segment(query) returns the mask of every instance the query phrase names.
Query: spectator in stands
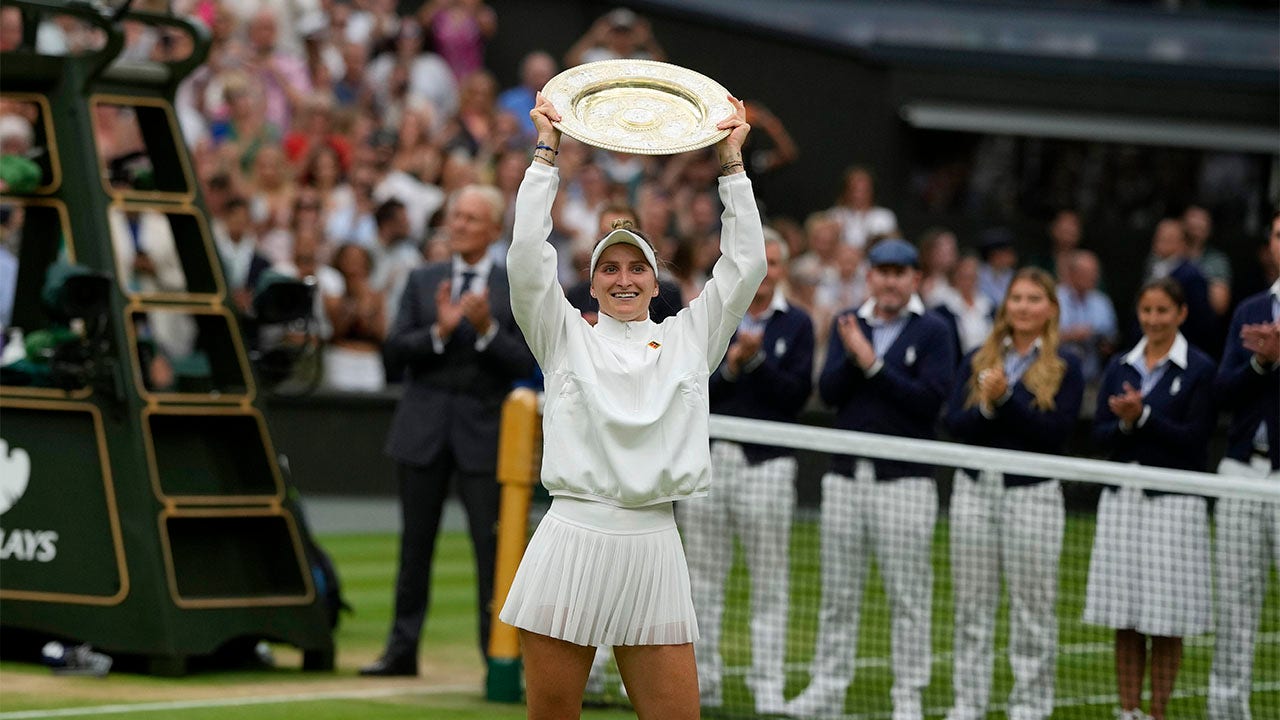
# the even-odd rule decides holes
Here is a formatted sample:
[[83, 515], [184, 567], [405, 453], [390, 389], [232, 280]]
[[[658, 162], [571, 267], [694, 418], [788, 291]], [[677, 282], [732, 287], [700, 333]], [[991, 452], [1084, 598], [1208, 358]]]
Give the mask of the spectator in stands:
[[362, 43], [349, 41], [341, 45], [344, 72], [333, 81], [332, 90], [336, 107], [346, 110], [366, 110], [373, 107], [376, 89], [371, 82], [371, 77], [368, 72], [369, 58], [369, 49]]
[[988, 228], [981, 234], [979, 248], [983, 262], [979, 269], [979, 288], [995, 307], [999, 307], [1003, 302], [1004, 296], [1018, 266], [1018, 256], [1014, 244], [1014, 237], [1012, 232], [1005, 227]]
[[814, 294], [814, 315], [815, 319], [829, 325], [838, 314], [848, 308], [861, 306], [868, 297], [868, 282], [869, 268], [863, 250], [854, 246], [841, 243], [836, 246], [834, 261], [831, 266], [825, 268]]
[[968, 254], [959, 259], [951, 273], [948, 286], [939, 294], [940, 302], [936, 309], [952, 321], [959, 347], [958, 358], [982, 345], [992, 329], [995, 306], [987, 296], [981, 292], [978, 286], [980, 262], [976, 256]]
[[520, 67], [520, 84], [503, 91], [497, 98], [498, 108], [521, 120], [521, 132], [530, 141], [535, 139], [536, 131], [529, 117], [529, 112], [536, 103], [536, 95], [549, 80], [556, 75], [559, 70], [558, 65], [553, 57], [545, 51], [538, 50], [528, 54], [522, 59]]
[[[805, 242], [807, 249], [803, 254], [793, 257], [789, 271], [789, 284], [794, 292], [801, 288], [808, 288], [811, 313], [816, 310], [814, 295], [825, 274], [835, 267], [836, 259], [836, 251], [840, 244], [840, 224], [828, 212], [814, 212], [807, 217], [804, 224]], [[815, 314], [815, 330], [819, 338], [825, 336], [826, 324], [819, 322]], [[822, 341], [817, 344], [822, 347]]]
[[1191, 205], [1183, 212], [1182, 221], [1188, 238], [1189, 248], [1189, 258], [1203, 274], [1208, 284], [1208, 295], [1209, 303], [1215, 315], [1225, 319], [1230, 309], [1232, 294], [1232, 270], [1230, 260], [1224, 252], [1208, 244], [1213, 231], [1212, 215], [1203, 206]]
[[942, 299], [950, 288], [950, 276], [959, 258], [959, 247], [955, 234], [946, 228], [932, 227], [924, 232], [917, 243], [921, 258], [921, 285], [920, 294], [927, 307], [934, 308], [942, 303]]
[[425, 259], [419, 244], [410, 234], [410, 227], [404, 205], [396, 199], [390, 199], [380, 204], [373, 213], [377, 227], [377, 244], [370, 248], [374, 262], [371, 277], [371, 286], [385, 295], [389, 317], [395, 312], [409, 275], [415, 269], [423, 264]]
[[[753, 127], [763, 131], [764, 135], [758, 135], [747, 149], [753, 172], [759, 175], [766, 175], [793, 163], [799, 155], [799, 148], [781, 120], [761, 102], [747, 100], [748, 120]], [[762, 139], [767, 139], [768, 145], [762, 144]]]
[[667, 56], [654, 37], [648, 21], [626, 8], [616, 8], [597, 19], [590, 28], [565, 54], [565, 65], [571, 67], [585, 63], [603, 60], [629, 58], [665, 61]]
[[497, 14], [481, 0], [428, 0], [419, 8], [417, 17], [422, 26], [428, 29], [434, 48], [444, 59], [460, 82], [474, 73], [484, 71], [484, 54], [487, 41], [497, 33]]
[[324, 386], [337, 390], [373, 392], [383, 390], [386, 381], [381, 354], [381, 346], [387, 335], [388, 322], [387, 303], [383, 293], [373, 285], [374, 257], [368, 248], [350, 243], [342, 246], [335, 253], [332, 265], [343, 277], [343, 292], [339, 300], [326, 306], [332, 334], [324, 352]]
[[424, 237], [429, 221], [444, 204], [446, 195], [441, 187], [421, 180], [408, 173], [396, 168], [393, 162], [398, 149], [399, 139], [395, 131], [384, 129], [374, 133], [369, 140], [372, 151], [370, 166], [377, 172], [371, 197], [376, 204], [393, 198], [400, 201], [408, 212], [411, 237]]
[[[757, 714], [776, 714], [784, 711], [786, 632], [788, 624], [790, 534], [796, 499], [797, 458], [786, 449], [716, 440], [711, 445], [712, 474], [717, 483], [708, 497], [690, 500], [680, 507], [679, 520], [685, 543], [695, 609], [702, 637], [695, 643], [702, 708], [722, 706], [721, 620], [725, 603], [727, 581], [734, 554], [734, 537], [741, 540], [751, 582], [752, 669], [745, 680], [753, 695]], [[710, 379], [710, 407], [712, 413], [780, 422], [794, 422], [808, 399], [812, 386], [814, 335], [810, 317], [787, 303], [780, 285], [786, 273], [787, 249], [778, 232], [765, 228], [767, 272], [728, 347], [726, 356]]]
[[260, 237], [258, 245], [259, 253], [269, 261], [272, 267], [291, 264], [293, 259], [293, 247], [296, 235], [301, 228], [321, 227], [321, 210], [320, 195], [313, 188], [299, 187], [295, 195], [294, 203], [289, 214], [289, 223], [287, 227], [277, 228]]
[[[1009, 596], [1010, 620], [1008, 655], [1014, 679], [1007, 710], [1009, 717], [1043, 720], [1053, 713], [1058, 624], [1056, 613], [1059, 562], [1065, 519], [1064, 502], [1058, 480], [1005, 474], [985, 470], [959, 469], [955, 474], [950, 513], [950, 545], [955, 608], [953, 688], [955, 699], [947, 720], [976, 720], [986, 717], [990, 696], [996, 615], [1003, 572]], [[1036, 267], [1018, 270], [996, 315], [994, 328], [982, 346], [963, 359], [948, 405], [947, 424], [956, 440], [974, 445], [1062, 455], [1070, 431], [1079, 416], [1084, 384], [1077, 359], [1060, 350], [1058, 297], [1052, 276]]]
[[333, 124], [333, 98], [330, 93], [317, 91], [307, 96], [298, 110], [297, 121], [294, 128], [285, 135], [282, 144], [289, 162], [299, 167], [320, 147], [330, 147], [336, 152], [340, 165], [344, 169], [349, 166], [351, 158], [351, 144], [347, 137], [335, 131]]
[[[932, 544], [939, 498], [930, 465], [835, 455], [830, 471], [822, 478], [821, 551], [822, 590], [816, 646], [807, 689], [788, 704], [788, 713], [803, 717], [841, 715], [847, 688], [853, 679], [863, 587], [872, 556], [876, 557], [891, 610], [892, 715], [904, 719], [923, 717], [921, 692], [929, 682], [931, 662]], [[893, 238], [876, 243], [868, 252], [870, 300], [836, 318], [819, 384], [822, 401], [836, 409], [837, 428], [921, 439], [934, 439], [936, 418], [951, 385], [956, 362], [955, 341], [944, 320], [927, 311], [917, 293], [920, 279], [917, 250], [904, 240]]]
[[1060, 282], [1064, 282], [1068, 276], [1068, 267], [1072, 253], [1079, 249], [1082, 233], [1080, 215], [1075, 209], [1065, 208], [1056, 212], [1048, 227], [1049, 246], [1047, 254], [1039, 254], [1031, 258], [1027, 264], [1041, 268], [1049, 272]]
[[830, 211], [833, 217], [841, 223], [843, 242], [863, 250], [873, 237], [891, 235], [897, 232], [897, 218], [891, 209], [875, 206], [875, 181], [870, 168], [858, 165], [846, 170], [841, 194]]
[[374, 90], [375, 106], [387, 113], [402, 102], [405, 106], [419, 106], [425, 103], [431, 108], [433, 120], [430, 131], [439, 132], [458, 109], [458, 82], [448, 65], [440, 55], [423, 49], [422, 28], [416, 22], [402, 22], [393, 52], [380, 53], [369, 65], [369, 84]]
[[21, 7], [7, 6], [0, 9], [0, 52], [11, 52], [19, 50], [23, 46], [24, 32], [23, 15]]
[[241, 313], [248, 314], [252, 312], [253, 293], [261, 274], [271, 266], [270, 261], [258, 252], [258, 236], [253, 230], [250, 207], [245, 198], [233, 197], [226, 204], [222, 226], [223, 232], [214, 236], [216, 248], [220, 256], [226, 276], [227, 287], [235, 306]]
[[1058, 286], [1058, 302], [1061, 309], [1060, 324], [1060, 337], [1063, 349], [1076, 355], [1081, 362], [1081, 368], [1086, 383], [1091, 383], [1099, 378], [1105, 361], [1115, 349], [1119, 337], [1117, 320], [1113, 304], [1107, 295], [1098, 290], [1100, 271], [1097, 255], [1087, 250], [1076, 250], [1069, 254], [1062, 269], [1065, 273]]
[[282, 148], [277, 145], [267, 145], [260, 149], [253, 162], [252, 175], [248, 178], [247, 193], [250, 203], [250, 214], [257, 235], [261, 236], [274, 229], [285, 228], [290, 225], [290, 218], [296, 196], [296, 188], [293, 177], [293, 169], [287, 162]]
[[500, 618], [521, 630], [530, 717], [572, 717], [578, 715], [595, 645], [613, 645], [630, 698], [641, 718], [698, 718], [698, 693], [693, 642], [698, 639], [685, 556], [674, 520], [673, 500], [706, 495], [710, 478], [707, 383], [766, 271], [761, 223], [740, 151], [748, 130], [743, 104], [730, 96], [735, 113], [716, 125], [730, 133], [715, 146], [724, 172], [719, 184], [726, 209], [723, 219], [725, 255], [698, 303], [660, 325], [649, 319], [649, 304], [658, 291], [654, 251], [643, 237], [621, 227], [596, 244], [589, 273], [602, 308], [598, 325], [590, 327], [569, 307], [558, 285], [555, 254], [545, 243], [557, 188], [555, 160], [560, 134], [553, 124], [560, 116], [544, 97], [532, 111], [539, 141], [519, 194], [516, 229], [509, 265], [522, 271], [512, 277], [514, 310], [546, 375], [548, 399], [543, 479], [554, 500], [523, 557]]
[[1166, 218], [1159, 222], [1154, 231], [1147, 280], [1170, 277], [1177, 281], [1183, 288], [1188, 307], [1188, 317], [1183, 326], [1182, 332], [1191, 344], [1213, 355], [1216, 351], [1215, 316], [1208, 297], [1208, 284], [1206, 278], [1191, 260], [1189, 239], [1182, 221], [1174, 218]]
[[302, 103], [312, 89], [305, 63], [298, 55], [277, 48], [279, 33], [277, 13], [271, 8], [263, 8], [253, 15], [248, 24], [249, 47], [244, 60], [244, 69], [255, 78], [262, 91], [263, 114], [267, 122], [282, 131], [290, 127], [293, 110]]
[[[1270, 568], [1280, 554], [1280, 505], [1224, 497], [1215, 508], [1217, 592], [1218, 607], [1215, 650], [1210, 679], [1208, 709], [1211, 718], [1250, 719], [1249, 703], [1253, 693], [1252, 673], [1259, 619]], [[1227, 451], [1218, 469], [1219, 474], [1280, 480], [1280, 279], [1267, 290], [1244, 299], [1234, 312], [1215, 386], [1220, 401], [1232, 412]], [[1269, 249], [1276, 264], [1280, 266], [1280, 213], [1274, 214], [1269, 227]]]
[[252, 77], [240, 72], [228, 73], [223, 82], [223, 92], [226, 102], [227, 113], [225, 117], [215, 120], [210, 127], [211, 138], [219, 150], [219, 155], [229, 161], [224, 170], [235, 173], [248, 173], [258, 152], [263, 146], [279, 144], [281, 137], [281, 127], [270, 121], [264, 113], [265, 107], [260, 84]]
[[498, 237], [503, 213], [501, 192], [488, 186], [467, 186], [452, 196], [445, 214], [452, 260], [428, 265], [411, 271], [384, 349], [390, 375], [404, 374], [405, 388], [393, 421], [385, 450], [398, 464], [402, 527], [393, 624], [381, 658], [360, 670], [362, 675], [385, 676], [416, 675], [418, 642], [428, 605], [433, 554], [445, 498], [453, 485], [466, 507], [476, 566], [480, 652], [487, 657], [493, 584], [499, 488], [495, 478], [500, 406], [515, 381], [532, 376], [534, 362], [511, 313], [507, 273], [489, 260], [488, 247]]
[[[1151, 682], [1150, 718], [1163, 720], [1182, 658], [1182, 637], [1207, 633], [1212, 629], [1212, 592], [1207, 501], [1203, 497], [1125, 487], [1104, 489], [1098, 504], [1098, 519], [1090, 561], [1084, 622], [1114, 628], [1121, 720], [1143, 720], [1140, 703], [1149, 658]], [[1216, 419], [1212, 387], [1217, 365], [1208, 355], [1190, 345], [1178, 329], [1188, 310], [1179, 285], [1168, 277], [1147, 283], [1138, 294], [1137, 313], [1144, 336], [1133, 349], [1109, 362], [1097, 399], [1094, 438], [1112, 461], [1203, 472], [1207, 464], [1207, 450]]]

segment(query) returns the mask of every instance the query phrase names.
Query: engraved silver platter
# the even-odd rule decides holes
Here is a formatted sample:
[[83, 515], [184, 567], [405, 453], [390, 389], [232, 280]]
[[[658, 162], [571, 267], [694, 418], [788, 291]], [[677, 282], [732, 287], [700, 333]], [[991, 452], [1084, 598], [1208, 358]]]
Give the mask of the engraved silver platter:
[[563, 133], [589, 145], [628, 154], [667, 155], [682, 153], [712, 145], [727, 136], [729, 131], [716, 129], [716, 123], [735, 112], [727, 99], [728, 91], [718, 83], [699, 73], [677, 65], [649, 60], [617, 59], [588, 63], [565, 70], [547, 82], [542, 91], [563, 118], [556, 126]]

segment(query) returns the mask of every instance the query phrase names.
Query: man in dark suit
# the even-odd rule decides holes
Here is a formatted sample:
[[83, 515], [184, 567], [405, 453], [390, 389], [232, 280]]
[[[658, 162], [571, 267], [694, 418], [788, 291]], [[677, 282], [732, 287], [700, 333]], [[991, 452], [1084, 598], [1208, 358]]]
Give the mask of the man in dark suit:
[[488, 256], [489, 245], [500, 236], [505, 201], [495, 188], [473, 185], [458, 190], [449, 201], [445, 222], [453, 259], [419, 268], [409, 274], [396, 319], [383, 349], [390, 368], [404, 368], [404, 390], [388, 437], [386, 452], [398, 462], [402, 531], [393, 623], [383, 655], [360, 673], [377, 676], [417, 675], [417, 644], [428, 606], [432, 558], [444, 502], [452, 481], [467, 513], [476, 562], [481, 652], [487, 655], [493, 585], [499, 489], [495, 476], [501, 405], [514, 382], [534, 374], [534, 361], [511, 314], [507, 274]]

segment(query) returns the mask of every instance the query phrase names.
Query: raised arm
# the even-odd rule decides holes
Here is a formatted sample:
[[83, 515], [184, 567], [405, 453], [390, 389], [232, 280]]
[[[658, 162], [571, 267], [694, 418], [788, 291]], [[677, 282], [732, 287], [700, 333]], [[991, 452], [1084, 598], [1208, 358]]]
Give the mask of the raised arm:
[[732, 337], [766, 272], [766, 264], [762, 225], [751, 184], [745, 174], [741, 148], [750, 130], [743, 102], [730, 95], [728, 99], [735, 110], [734, 114], [717, 124], [718, 129], [729, 129], [730, 133], [715, 146], [721, 166], [719, 192], [724, 207], [720, 244], [721, 256], [714, 265], [711, 277], [700, 295], [691, 302], [688, 309], [689, 316], [698, 327], [706, 332], [708, 370], [713, 372], [719, 364]]
[[556, 196], [559, 177], [554, 163], [562, 135], [552, 124], [561, 118], [549, 101], [539, 93], [535, 107], [530, 112], [538, 137], [531, 166], [527, 170], [517, 194], [512, 242], [507, 255], [513, 314], [538, 362], [546, 372], [569, 312], [574, 312], [557, 281], [557, 259], [555, 249], [546, 241], [552, 230], [551, 208]]

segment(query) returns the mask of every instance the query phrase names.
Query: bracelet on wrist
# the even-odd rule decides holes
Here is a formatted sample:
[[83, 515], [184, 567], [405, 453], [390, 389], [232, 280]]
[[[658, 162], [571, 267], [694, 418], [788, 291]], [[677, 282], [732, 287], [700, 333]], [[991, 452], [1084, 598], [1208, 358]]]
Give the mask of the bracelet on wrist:
[[745, 169], [744, 163], [740, 160], [723, 163], [721, 166], [722, 173], [729, 173], [735, 169]]
[[533, 156], [533, 160], [540, 161], [548, 166], [554, 167], [555, 165], [554, 161], [543, 156], [539, 155], [535, 153]]
[[535, 147], [535, 152], [539, 150], [546, 150], [550, 151], [555, 155], [559, 154], [559, 150], [544, 143], [539, 142]]

